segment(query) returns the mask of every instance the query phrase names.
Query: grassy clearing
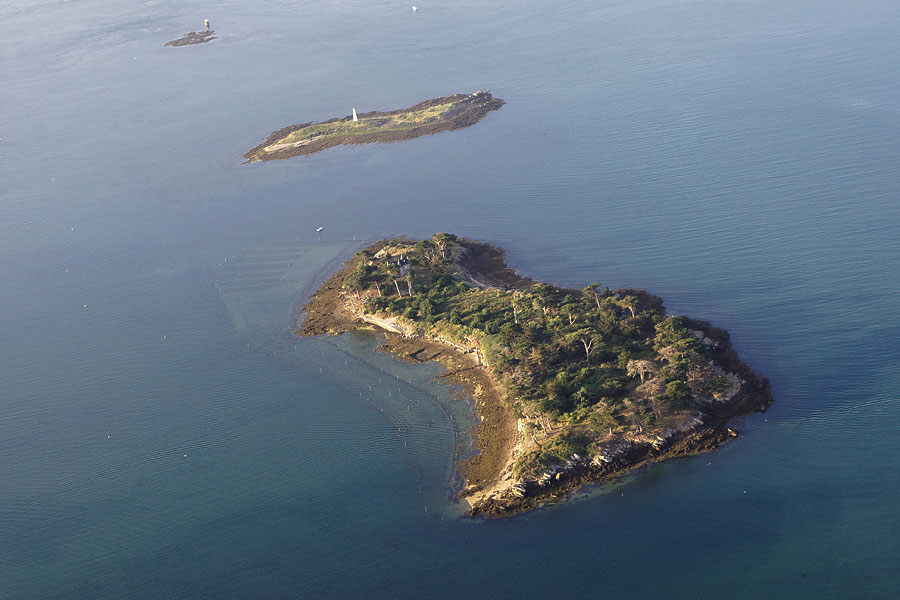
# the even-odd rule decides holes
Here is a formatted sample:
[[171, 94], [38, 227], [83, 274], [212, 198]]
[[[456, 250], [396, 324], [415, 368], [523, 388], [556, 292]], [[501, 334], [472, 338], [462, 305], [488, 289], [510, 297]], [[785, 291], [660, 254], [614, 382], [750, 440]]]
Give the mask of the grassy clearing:
[[344, 120], [313, 124], [292, 132], [286, 136], [271, 144], [291, 144], [325, 136], [348, 135], [362, 135], [376, 132], [409, 130], [428, 122], [439, 119], [454, 106], [453, 101], [428, 107], [424, 109], [397, 114], [382, 114], [374, 116], [360, 118], [358, 122]]

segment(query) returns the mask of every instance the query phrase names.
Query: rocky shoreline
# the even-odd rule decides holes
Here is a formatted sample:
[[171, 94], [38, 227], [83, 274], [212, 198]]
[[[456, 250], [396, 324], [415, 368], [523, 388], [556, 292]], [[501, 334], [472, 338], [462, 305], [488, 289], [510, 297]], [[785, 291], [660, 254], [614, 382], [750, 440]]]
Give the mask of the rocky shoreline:
[[[480, 420], [473, 433], [479, 455], [463, 462], [457, 461], [457, 471], [466, 484], [459, 489], [488, 489], [495, 483], [498, 475], [510, 464], [510, 456], [516, 440], [516, 419], [505, 403], [493, 377], [472, 351], [447, 342], [410, 334], [390, 324], [363, 318], [353, 304], [353, 298], [343, 292], [341, 284], [348, 269], [347, 265], [325, 281], [304, 303], [297, 318], [295, 333], [302, 336], [335, 335], [363, 329], [375, 329], [385, 334], [385, 341], [378, 349], [410, 362], [439, 361], [447, 370], [439, 379], [461, 388], [474, 401]], [[377, 252], [383, 243], [376, 243], [368, 248]]]
[[[758, 375], [738, 358], [730, 343], [728, 333], [703, 321], [688, 320], [689, 327], [708, 349], [715, 364], [730, 381], [730, 391], [715, 397], [710, 396], [690, 417], [665, 428], [646, 431], [642, 428], [609, 435], [599, 446], [600, 450], [589, 457], [576, 455], [536, 476], [517, 476], [514, 462], [534, 447], [533, 434], [529, 437], [526, 420], [517, 416], [478, 348], [424, 335], [411, 324], [395, 318], [378, 318], [365, 314], [360, 300], [342, 287], [351, 266], [349, 262], [319, 288], [302, 308], [306, 315], [296, 332], [301, 335], [335, 334], [374, 327], [388, 332], [385, 348], [401, 358], [417, 361], [436, 360], [447, 368], [446, 380], [462, 386], [475, 402], [481, 422], [474, 433], [480, 454], [458, 468], [467, 485], [459, 494], [472, 506], [469, 515], [490, 518], [506, 517], [557, 501], [585, 485], [619, 477], [647, 463], [712, 451], [738, 434], [728, 425], [734, 418], [766, 410], [772, 401], [768, 380]], [[506, 266], [503, 252], [489, 244], [460, 240], [463, 252], [456, 260], [459, 271], [469, 284], [484, 289], [517, 289], [533, 284], [532, 280], [520, 277]], [[662, 304], [660, 299], [639, 290], [626, 290], [632, 294], [642, 295], [640, 300], [647, 305]], [[383, 241], [366, 250], [376, 254], [392, 241]]]
[[609, 451], [592, 459], [585, 457], [573, 457], [560, 468], [551, 469], [540, 478], [519, 482], [473, 506], [470, 515], [491, 518], [506, 517], [563, 499], [572, 492], [584, 486], [618, 478], [649, 463], [711, 452], [740, 434], [729, 426], [732, 419], [767, 410], [772, 401], [769, 380], [757, 374], [738, 358], [730, 344], [726, 331], [710, 327], [707, 322], [695, 321], [696, 325], [712, 336], [719, 345], [716, 360], [740, 376], [740, 391], [726, 401], [708, 405], [702, 415], [693, 419], [681, 427], [666, 430], [662, 435], [625, 437], [610, 446]]

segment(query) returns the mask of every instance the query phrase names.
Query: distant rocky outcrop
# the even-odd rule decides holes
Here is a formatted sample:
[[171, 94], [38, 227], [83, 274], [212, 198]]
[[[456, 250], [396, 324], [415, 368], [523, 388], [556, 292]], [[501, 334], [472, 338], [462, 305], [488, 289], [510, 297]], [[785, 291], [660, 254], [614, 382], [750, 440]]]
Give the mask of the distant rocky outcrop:
[[201, 44], [216, 39], [214, 30], [207, 30], [200, 32], [189, 32], [180, 38], [165, 43], [164, 46], [169, 46], [176, 47]]

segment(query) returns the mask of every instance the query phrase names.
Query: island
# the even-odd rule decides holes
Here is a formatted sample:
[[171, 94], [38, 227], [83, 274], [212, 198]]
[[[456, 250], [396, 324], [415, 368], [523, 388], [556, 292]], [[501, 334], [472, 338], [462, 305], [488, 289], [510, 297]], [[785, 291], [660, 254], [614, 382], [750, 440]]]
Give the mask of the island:
[[169, 46], [176, 47], [201, 44], [215, 39], [215, 31], [208, 29], [201, 32], [189, 32], [185, 34], [180, 38], [165, 43], [164, 46]]
[[502, 99], [494, 98], [489, 91], [480, 90], [470, 94], [460, 94], [428, 100], [408, 108], [387, 112], [370, 112], [357, 115], [354, 107], [352, 114], [318, 123], [313, 122], [290, 126], [272, 132], [265, 141], [244, 154], [248, 162], [275, 160], [307, 155], [344, 144], [385, 143], [403, 141], [440, 132], [461, 129], [475, 124], [490, 112], [497, 110], [505, 103]]
[[730, 345], [728, 333], [703, 321], [666, 313], [662, 300], [640, 289], [609, 289], [595, 282], [580, 290], [563, 288], [523, 278], [506, 265], [504, 252], [491, 244], [440, 233], [425, 241], [399, 238], [380, 241], [361, 249], [304, 304], [296, 333], [307, 337], [376, 327], [386, 335], [383, 348], [408, 361], [439, 361], [446, 366], [446, 379], [465, 388], [474, 401], [479, 420], [474, 433], [479, 453], [457, 465], [465, 483], [457, 493], [469, 503], [472, 516], [503, 517], [559, 500], [583, 485], [621, 476], [646, 463], [711, 451], [738, 434], [728, 424], [736, 417], [767, 409], [772, 401], [769, 383], [741, 361]]

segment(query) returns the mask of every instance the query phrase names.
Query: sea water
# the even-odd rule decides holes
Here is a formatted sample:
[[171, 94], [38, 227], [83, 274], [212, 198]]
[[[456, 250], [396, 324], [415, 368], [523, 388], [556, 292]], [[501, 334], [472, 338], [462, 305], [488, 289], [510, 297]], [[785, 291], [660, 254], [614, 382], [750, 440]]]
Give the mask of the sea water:
[[[0, 422], [0, 598], [598, 597], [891, 598], [896, 592], [900, 554], [900, 410], [898, 404], [900, 123], [896, 2], [660, 0], [566, 3], [452, 1], [412, 7], [396, 2], [148, 2], [8, 0], [0, 5]], [[670, 311], [707, 319], [729, 330], [741, 357], [772, 380], [775, 403], [768, 413], [739, 420], [740, 437], [715, 453], [653, 466], [554, 507], [502, 521], [461, 520], [465, 507], [452, 501], [454, 451], [470, 442], [471, 407], [433, 378], [439, 367], [406, 365], [374, 351], [373, 335], [304, 340], [291, 334], [297, 303], [366, 241], [392, 235], [426, 236], [437, 231], [496, 241], [523, 274], [558, 284], [642, 287], [664, 297]], [[508, 104], [471, 128], [397, 144], [341, 147], [300, 159], [244, 166], [240, 155], [278, 127], [362, 111], [396, 109], [428, 98], [488, 88]], [[219, 39], [196, 47], [164, 48], [163, 43], [200, 28], [207, 17]]]

